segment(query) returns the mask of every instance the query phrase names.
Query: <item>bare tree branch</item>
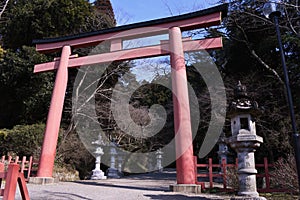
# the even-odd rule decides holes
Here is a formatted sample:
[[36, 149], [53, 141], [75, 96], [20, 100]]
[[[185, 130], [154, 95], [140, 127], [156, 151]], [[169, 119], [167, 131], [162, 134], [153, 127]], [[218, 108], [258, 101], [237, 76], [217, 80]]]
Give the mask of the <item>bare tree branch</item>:
[[2, 15], [4, 12], [8, 4], [9, 0], [4, 0], [6, 1], [2, 2], [2, 5], [0, 7], [0, 20], [2, 16]]
[[276, 76], [280, 83], [283, 84], [284, 84], [283, 80], [281, 78], [277, 72], [277, 71], [272, 68], [264, 62], [261, 58], [262, 57], [260, 57], [256, 54], [255, 50], [251, 49], [253, 50], [250, 50], [250, 51], [252, 55], [253, 56], [267, 69]]
[[174, 16], [172, 10], [169, 5], [165, 0], [162, 0], [162, 1], [168, 10], [171, 16]]

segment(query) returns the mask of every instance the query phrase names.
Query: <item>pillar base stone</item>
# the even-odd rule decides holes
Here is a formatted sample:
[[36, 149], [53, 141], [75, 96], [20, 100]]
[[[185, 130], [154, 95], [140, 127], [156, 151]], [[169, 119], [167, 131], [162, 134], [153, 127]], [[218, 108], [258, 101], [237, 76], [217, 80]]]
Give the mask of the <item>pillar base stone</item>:
[[117, 169], [113, 168], [109, 168], [107, 171], [107, 177], [110, 178], [121, 178], [121, 177]]
[[58, 178], [48, 177], [30, 177], [29, 179], [29, 183], [31, 184], [46, 185], [57, 183], [59, 182], [59, 179]]
[[96, 169], [92, 171], [94, 172], [93, 173], [91, 177], [91, 180], [102, 180], [107, 179], [107, 176], [105, 176], [103, 171], [101, 170]]
[[170, 190], [174, 192], [188, 193], [192, 193], [199, 194], [201, 193], [201, 185], [191, 184], [173, 184], [175, 185], [170, 185]]

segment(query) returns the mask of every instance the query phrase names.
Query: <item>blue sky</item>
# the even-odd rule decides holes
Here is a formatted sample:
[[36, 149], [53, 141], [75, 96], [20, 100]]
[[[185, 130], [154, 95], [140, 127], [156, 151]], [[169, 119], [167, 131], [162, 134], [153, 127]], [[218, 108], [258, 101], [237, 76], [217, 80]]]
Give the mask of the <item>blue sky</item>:
[[118, 25], [128, 24], [138, 22], [161, 18], [171, 16], [182, 14], [193, 11], [200, 10], [206, 8], [211, 7], [216, 5], [217, 0], [147, 0], [111, 0], [112, 5], [114, 10]]
[[[117, 21], [117, 26], [156, 19], [183, 14], [215, 6], [218, 0], [147, 0], [110, 0], [112, 4], [114, 11], [115, 17]], [[132, 69], [133, 74], [135, 74], [138, 81], [146, 80], [151, 81], [157, 73], [170, 73], [170, 66], [164, 64], [160, 64], [159, 59], [163, 60], [167, 57], [155, 57], [157, 58], [141, 59], [133, 61], [136, 67]], [[142, 46], [149, 43], [158, 42], [162, 39], [169, 39], [166, 35], [162, 36], [158, 36], [155, 40], [152, 36], [148, 41], [139, 39], [135, 42], [129, 41], [129, 48], [133, 48], [137, 43], [137, 47], [141, 42]]]

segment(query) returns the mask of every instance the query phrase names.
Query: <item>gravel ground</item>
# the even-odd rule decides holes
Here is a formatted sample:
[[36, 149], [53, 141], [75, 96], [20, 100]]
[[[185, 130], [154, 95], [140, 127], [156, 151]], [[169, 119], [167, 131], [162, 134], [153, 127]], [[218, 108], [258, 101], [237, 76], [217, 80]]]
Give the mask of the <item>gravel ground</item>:
[[[168, 170], [161, 173], [152, 173], [137, 175], [127, 176], [120, 179], [94, 180], [70, 182], [62, 182], [50, 185], [41, 185], [27, 184], [30, 196], [32, 200], [191, 200], [222, 199], [229, 199], [229, 196], [219, 196], [207, 194], [187, 194], [170, 192], [169, 185], [176, 184], [176, 174], [174, 170]], [[15, 199], [21, 199], [18, 193]]]

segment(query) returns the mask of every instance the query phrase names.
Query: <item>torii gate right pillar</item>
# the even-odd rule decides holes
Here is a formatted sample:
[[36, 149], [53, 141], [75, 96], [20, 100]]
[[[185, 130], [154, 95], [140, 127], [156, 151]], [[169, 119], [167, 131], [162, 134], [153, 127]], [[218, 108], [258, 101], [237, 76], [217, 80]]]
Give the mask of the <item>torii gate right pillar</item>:
[[176, 156], [176, 163], [177, 181], [177, 185], [170, 186], [172, 190], [180, 192], [182, 191], [186, 192], [201, 193], [201, 187], [195, 184], [195, 171], [193, 153], [193, 146], [190, 113], [189, 99], [187, 81], [186, 70], [183, 47], [182, 40], [182, 35], [180, 27], [173, 27], [168, 30], [169, 32], [170, 53], [172, 76], [172, 86], [173, 96], [174, 114], [175, 134]]

